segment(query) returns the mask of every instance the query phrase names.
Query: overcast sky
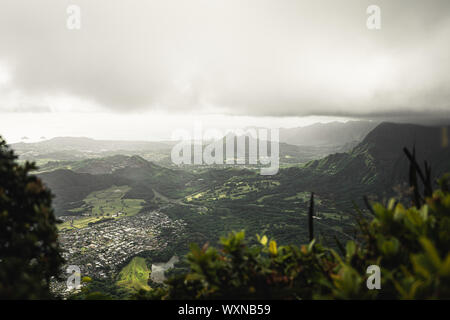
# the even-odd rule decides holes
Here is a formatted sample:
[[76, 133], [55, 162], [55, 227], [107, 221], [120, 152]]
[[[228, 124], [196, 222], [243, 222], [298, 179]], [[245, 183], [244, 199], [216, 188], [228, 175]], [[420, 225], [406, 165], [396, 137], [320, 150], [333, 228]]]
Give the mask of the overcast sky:
[[[450, 113], [450, 0], [340, 0], [146, 0], [0, 0], [0, 118], [0, 134], [15, 140], [20, 135], [46, 135], [109, 136], [149, 140], [159, 129], [167, 131], [197, 117], [214, 125], [246, 124], [292, 126], [308, 124], [313, 120], [328, 121], [335, 119], [362, 118], [392, 119], [429, 117], [440, 118]], [[375, 4], [381, 8], [381, 30], [370, 30], [366, 28], [367, 6]], [[81, 7], [81, 30], [69, 30], [66, 26], [68, 15], [66, 11], [70, 3]], [[42, 133], [29, 130], [41, 126]], [[117, 128], [122, 120], [126, 127]], [[153, 131], [144, 131], [151, 126]]]

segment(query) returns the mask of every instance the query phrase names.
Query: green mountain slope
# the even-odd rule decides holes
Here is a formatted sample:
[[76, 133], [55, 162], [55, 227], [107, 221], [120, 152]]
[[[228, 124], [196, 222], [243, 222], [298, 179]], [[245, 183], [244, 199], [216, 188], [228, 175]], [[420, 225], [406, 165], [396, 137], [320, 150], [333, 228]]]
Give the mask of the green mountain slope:
[[53, 203], [57, 215], [61, 215], [68, 210], [79, 207], [82, 200], [92, 192], [108, 188], [113, 185], [127, 185], [128, 180], [118, 177], [110, 175], [92, 175], [85, 173], [77, 173], [70, 170], [60, 169], [51, 172], [39, 174], [39, 176], [52, 191], [55, 196]]
[[302, 168], [289, 168], [281, 171], [282, 180], [291, 181], [292, 185], [300, 189], [307, 188], [311, 191], [324, 192], [337, 195], [342, 198], [356, 199], [363, 195], [371, 194], [384, 195], [392, 195], [397, 184], [408, 182], [408, 169], [409, 163], [403, 151], [404, 146], [411, 150], [415, 146], [418, 160], [421, 164], [425, 159], [431, 164], [433, 177], [437, 178], [445, 172], [450, 171], [450, 148], [444, 145], [442, 135], [445, 129], [441, 127], [429, 127], [405, 124], [382, 123], [369, 133], [364, 140], [349, 152], [333, 154], [322, 159], [310, 162]]
[[284, 129], [280, 129], [280, 141], [293, 145], [310, 146], [343, 146], [350, 143], [362, 141], [367, 134], [378, 125], [378, 123], [369, 121], [349, 121], [344, 123], [340, 122], [322, 123], [318, 123], [303, 127]]

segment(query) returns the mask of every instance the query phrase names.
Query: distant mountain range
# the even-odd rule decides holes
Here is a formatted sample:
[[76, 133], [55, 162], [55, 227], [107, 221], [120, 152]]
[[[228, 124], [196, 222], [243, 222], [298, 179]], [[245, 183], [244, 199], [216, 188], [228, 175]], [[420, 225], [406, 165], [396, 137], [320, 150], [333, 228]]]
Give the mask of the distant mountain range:
[[382, 123], [370, 132], [361, 143], [348, 152], [332, 154], [322, 159], [312, 161], [301, 168], [289, 168], [279, 172], [287, 177], [283, 180], [293, 180], [293, 187], [332, 194], [341, 199], [358, 200], [364, 195], [373, 194], [380, 196], [392, 196], [396, 191], [392, 188], [402, 183], [406, 185], [408, 181], [408, 174], [409, 162], [403, 151], [404, 146], [410, 150], [415, 147], [418, 162], [422, 165], [425, 159], [432, 165], [432, 176], [436, 179], [446, 172], [450, 172], [450, 148], [447, 144], [449, 127], [430, 127], [406, 124]]
[[304, 146], [344, 146], [350, 144], [356, 144], [363, 140], [366, 135], [379, 124], [377, 122], [365, 121], [347, 121], [349, 122], [344, 122], [319, 123], [308, 126], [295, 128], [283, 129], [280, 130], [280, 141], [288, 144]]
[[[153, 142], [145, 141], [128, 141], [98, 140], [80, 137], [58, 137], [49, 140], [33, 143], [18, 143], [10, 145], [23, 160], [37, 161], [40, 166], [55, 166], [55, 163], [47, 165], [48, 160], [67, 161], [76, 161], [94, 158], [101, 158], [116, 155], [124, 155], [129, 156], [138, 155], [147, 160], [166, 166], [171, 166], [170, 154], [172, 147], [178, 142], [170, 141]], [[374, 127], [375, 123], [364, 121], [351, 121], [346, 123], [335, 122], [324, 124], [317, 124], [305, 127], [280, 130], [280, 162], [288, 164], [303, 163], [338, 152], [344, 152], [350, 150], [359, 143], [370, 130]]]
[[[408, 180], [408, 171], [409, 163], [402, 150], [405, 146], [411, 150], [415, 145], [418, 162], [422, 163], [425, 159], [432, 165], [432, 175], [436, 178], [446, 172], [450, 172], [450, 148], [448, 144], [450, 127], [432, 127], [404, 124], [382, 123], [374, 129], [356, 146], [348, 152], [335, 153], [309, 162], [303, 165], [282, 169], [272, 179], [280, 182], [280, 186], [273, 188], [273, 193], [285, 194], [291, 192], [315, 192], [336, 202], [339, 208], [348, 208], [352, 200], [360, 200], [363, 195], [392, 196], [395, 192], [394, 187], [399, 184], [406, 184]], [[138, 156], [113, 155], [108, 157], [66, 162], [50, 162], [42, 167], [47, 171], [39, 174], [56, 195], [55, 204], [57, 211], [61, 213], [74, 206], [74, 202], [80, 201], [91, 192], [115, 185], [127, 185], [131, 187], [130, 195], [151, 201], [154, 190], [170, 198], [176, 199], [204, 188], [214, 188], [231, 179], [245, 183], [247, 179], [256, 180], [268, 179], [254, 172], [237, 168], [199, 168], [195, 170], [187, 170], [163, 167]]]
[[[369, 121], [350, 121], [345, 122], [319, 123], [303, 127], [291, 128], [280, 128], [280, 142], [298, 146], [343, 146], [347, 144], [361, 141], [378, 123]], [[172, 146], [177, 142], [171, 141], [136, 141], [114, 140], [99, 140], [83, 137], [56, 137], [51, 139], [43, 141], [31, 143], [27, 143], [23, 142], [11, 144], [11, 147], [18, 152], [28, 152], [32, 151], [39, 152], [59, 152], [65, 150], [72, 150], [97, 153], [101, 152], [124, 151], [164, 150]]]
[[56, 152], [64, 150], [74, 150], [88, 152], [94, 152], [96, 153], [101, 152], [116, 151], [120, 150], [125, 151], [150, 150], [155, 150], [166, 149], [172, 145], [172, 142], [135, 141], [113, 140], [98, 140], [82, 137], [56, 137], [51, 139], [43, 141], [31, 143], [26, 143], [22, 142], [13, 144], [10, 146], [17, 151], [36, 151], [41, 152], [43, 149], [47, 152]]

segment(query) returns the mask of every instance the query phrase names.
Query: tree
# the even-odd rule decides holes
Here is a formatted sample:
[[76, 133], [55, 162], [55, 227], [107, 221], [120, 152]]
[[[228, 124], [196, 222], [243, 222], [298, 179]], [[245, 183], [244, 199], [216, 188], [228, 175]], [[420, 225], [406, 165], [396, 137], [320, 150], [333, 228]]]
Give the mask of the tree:
[[58, 241], [58, 235], [56, 225], [56, 219], [51, 205], [52, 195], [37, 177], [29, 173], [37, 167], [32, 163], [26, 162], [22, 165], [18, 163], [16, 155], [9, 148], [0, 136], [0, 299], [46, 299], [51, 298], [49, 287], [50, 279], [57, 276], [63, 262]]

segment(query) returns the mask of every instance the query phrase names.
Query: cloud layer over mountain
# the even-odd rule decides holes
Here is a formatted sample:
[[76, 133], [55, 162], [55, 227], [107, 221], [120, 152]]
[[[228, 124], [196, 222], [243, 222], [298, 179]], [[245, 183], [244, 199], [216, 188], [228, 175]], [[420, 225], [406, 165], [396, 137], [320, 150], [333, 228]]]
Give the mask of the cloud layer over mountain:
[[[383, 117], [431, 113], [437, 115], [449, 113], [450, 107], [450, 1], [380, 0], [374, 2], [381, 7], [382, 30], [368, 30], [366, 26], [366, 8], [375, 1], [347, 0], [343, 1], [255, 0], [157, 0], [148, 1], [90, 0], [56, 1], [2, 0], [0, 7], [0, 112], [69, 110], [82, 111], [97, 109], [119, 112], [150, 110], [165, 110], [170, 112], [211, 113], [258, 116], [284, 116], [323, 115]], [[68, 30], [66, 9], [71, 3], [81, 7], [81, 30]]]

